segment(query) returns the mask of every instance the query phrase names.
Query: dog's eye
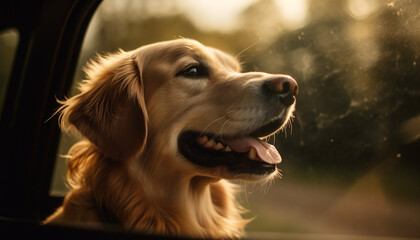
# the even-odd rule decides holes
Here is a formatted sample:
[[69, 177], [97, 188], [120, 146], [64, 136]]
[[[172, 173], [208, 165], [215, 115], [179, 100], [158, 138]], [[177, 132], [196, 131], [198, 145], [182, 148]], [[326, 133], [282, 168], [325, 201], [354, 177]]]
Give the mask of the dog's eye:
[[193, 76], [197, 75], [198, 73], [198, 68], [196, 67], [192, 67], [190, 68], [186, 71], [186, 75]]
[[204, 77], [208, 76], [208, 72], [206, 68], [203, 66], [197, 66], [193, 65], [195, 66], [190, 66], [183, 70], [179, 72], [176, 76], [178, 77], [197, 78]]

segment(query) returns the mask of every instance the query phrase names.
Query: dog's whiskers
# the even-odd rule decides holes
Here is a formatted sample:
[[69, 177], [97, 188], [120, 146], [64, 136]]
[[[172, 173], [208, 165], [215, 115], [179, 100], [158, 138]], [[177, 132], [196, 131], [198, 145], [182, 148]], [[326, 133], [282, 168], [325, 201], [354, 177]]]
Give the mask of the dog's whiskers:
[[235, 57], [235, 58], [239, 58], [241, 54], [242, 54], [259, 43], [261, 40], [262, 39], [259, 39], [257, 40], [253, 43], [238, 53]]
[[227, 118], [226, 119], [223, 123], [218, 133], [219, 136], [223, 136], [223, 130], [225, 125], [230, 121], [229, 114], [232, 112], [236, 111], [235, 109], [227, 112], [222, 116], [209, 123], [200, 133], [199, 136], [200, 137], [204, 134], [209, 127], [214, 124], [218, 121], [222, 120], [223, 118]]
[[269, 187], [278, 179], [281, 179], [282, 177], [281, 170], [279, 169], [277, 169], [273, 176], [266, 179], [265, 181], [260, 184], [261, 188], [264, 194], [268, 191]]
[[276, 134], [275, 134], [271, 137], [273, 137], [273, 145], [275, 145], [276, 139]]
[[286, 124], [286, 131], [288, 127], [290, 130], [290, 135], [294, 134], [293, 133], [293, 127], [292, 129], [293, 125], [292, 124], [293, 120], [293, 116], [291, 116], [288, 120]]
[[223, 141], [223, 130], [225, 126], [229, 121], [229, 119], [226, 119], [226, 120], [222, 125], [220, 130], [219, 133], [220, 136], [222, 141]]
[[200, 132], [199, 137], [200, 137], [206, 132], [207, 128], [209, 128], [211, 125], [224, 118], [226, 116], [222, 116], [218, 118], [211, 122]]

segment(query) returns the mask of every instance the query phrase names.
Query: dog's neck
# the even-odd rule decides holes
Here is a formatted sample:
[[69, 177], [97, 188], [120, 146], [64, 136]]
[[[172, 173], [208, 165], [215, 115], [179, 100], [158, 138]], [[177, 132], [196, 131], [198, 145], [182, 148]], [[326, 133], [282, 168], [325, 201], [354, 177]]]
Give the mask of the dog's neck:
[[[141, 167], [137, 164], [141, 159], [134, 161], [117, 161], [106, 157], [95, 147], [88, 142], [81, 142], [78, 154], [71, 160], [80, 163], [84, 168], [75, 169], [75, 181], [72, 185], [73, 189], [64, 201], [65, 209], [64, 216], [72, 211], [81, 213], [96, 211], [99, 219], [106, 222], [117, 222], [125, 228], [153, 234], [162, 234], [195, 237], [214, 238], [237, 238], [243, 235], [243, 229], [248, 221], [241, 218], [241, 208], [234, 198], [236, 186], [224, 180], [193, 176], [178, 171], [172, 166], [154, 166], [153, 170]], [[80, 221], [87, 221], [82, 214], [78, 217]]]
[[[161, 234], [165, 233], [171, 235], [187, 235], [193, 237], [216, 237], [225, 236], [229, 238], [236, 238], [243, 235], [243, 228], [248, 221], [240, 216], [241, 210], [234, 197], [236, 186], [224, 180], [197, 176], [184, 176], [180, 173], [170, 171], [165, 175], [157, 175], [151, 171], [143, 170], [140, 175], [138, 170], [120, 168], [119, 171], [125, 171], [125, 173], [115, 173], [117, 177], [125, 176], [126, 180], [120, 179], [124, 187], [119, 190], [131, 189], [123, 194], [131, 194], [123, 198], [115, 197], [117, 189], [108, 189], [111, 197], [105, 199], [113, 199], [114, 203], [106, 203], [106, 208], [113, 212], [116, 217], [125, 228]], [[218, 232], [209, 232], [210, 228]]]
[[81, 142], [77, 153], [71, 160], [84, 167], [75, 169], [75, 183], [72, 191], [66, 198], [67, 209], [78, 209], [82, 212], [96, 211], [99, 217], [118, 221], [125, 228], [153, 234], [162, 234], [195, 237], [214, 238], [237, 238], [243, 235], [244, 227], [248, 221], [242, 219], [240, 206], [235, 199], [236, 186], [224, 180], [197, 176], [189, 173], [184, 169], [171, 165], [180, 161], [170, 161], [176, 159], [167, 159], [169, 155], [164, 156], [152, 154], [147, 155], [152, 160], [157, 157], [168, 161], [147, 161], [143, 156], [125, 161], [111, 159], [105, 156], [89, 142]]

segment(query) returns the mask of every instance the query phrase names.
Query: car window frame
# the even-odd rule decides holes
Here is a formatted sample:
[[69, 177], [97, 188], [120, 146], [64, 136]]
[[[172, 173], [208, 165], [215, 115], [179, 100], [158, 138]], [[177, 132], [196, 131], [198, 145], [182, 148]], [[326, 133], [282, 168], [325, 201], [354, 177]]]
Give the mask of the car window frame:
[[40, 221], [54, 209], [60, 200], [50, 196], [49, 191], [60, 133], [56, 117], [49, 119], [54, 113], [58, 107], [57, 99], [62, 99], [70, 89], [85, 33], [94, 12], [102, 1], [98, 0], [87, 1], [71, 0], [55, 1], [51, 0], [39, 1], [10, 0], [3, 4], [0, 29], [14, 27], [19, 31], [20, 39], [8, 85], [1, 119], [0, 132], [4, 142], [1, 146], [1, 151], [4, 158], [0, 173], [0, 216], [10, 218], [36, 221]]

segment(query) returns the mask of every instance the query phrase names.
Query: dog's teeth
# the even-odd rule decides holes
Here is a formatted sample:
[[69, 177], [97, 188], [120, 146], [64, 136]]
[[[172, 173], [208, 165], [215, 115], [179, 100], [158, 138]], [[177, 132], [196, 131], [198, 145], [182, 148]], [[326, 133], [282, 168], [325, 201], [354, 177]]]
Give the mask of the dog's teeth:
[[230, 152], [233, 150], [228, 146], [226, 146], [224, 150], [226, 152]]
[[252, 147], [249, 151], [248, 155], [249, 159], [254, 160], [256, 160], [256, 150], [253, 148]]
[[206, 136], [202, 136], [204, 137], [197, 138], [197, 140], [200, 145], [204, 145], [208, 140], [208, 137]]
[[219, 141], [217, 144], [212, 147], [216, 150], [222, 150], [224, 148], [223, 143], [222, 145]]
[[216, 144], [215, 140], [213, 138], [211, 139], [205, 143], [204, 147], [209, 148], [210, 148]]

